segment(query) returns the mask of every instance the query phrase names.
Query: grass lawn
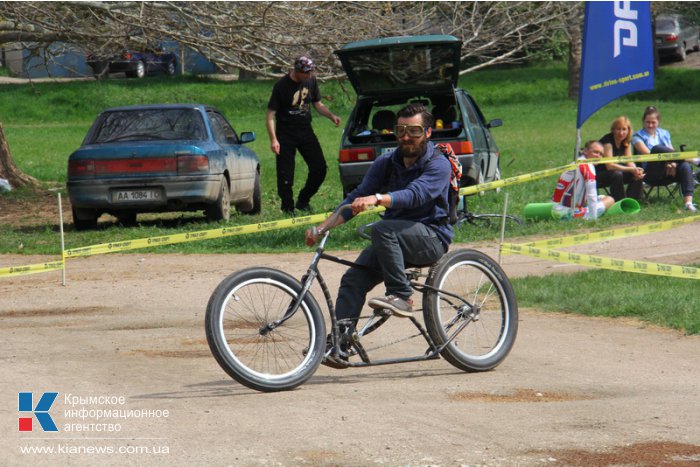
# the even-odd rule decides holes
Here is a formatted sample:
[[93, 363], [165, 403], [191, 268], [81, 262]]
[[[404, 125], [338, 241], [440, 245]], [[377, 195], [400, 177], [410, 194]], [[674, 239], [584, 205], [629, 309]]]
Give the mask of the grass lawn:
[[[215, 105], [228, 117], [238, 132], [254, 131], [258, 139], [250, 145], [260, 157], [262, 168], [263, 212], [257, 216], [234, 215], [228, 225], [241, 225], [282, 219], [276, 192], [274, 157], [269, 149], [264, 117], [273, 81], [233, 82], [186, 76], [173, 78], [117, 79], [63, 83], [12, 84], [0, 86], [0, 116], [14, 160], [23, 171], [65, 192], [67, 157], [81, 142], [96, 115], [105, 108], [133, 104], [191, 102]], [[474, 96], [487, 120], [501, 118], [505, 125], [492, 130], [502, 155], [500, 166], [504, 178], [566, 164], [572, 160], [575, 146], [577, 102], [567, 99], [567, 75], [565, 65], [487, 70], [463, 77], [460, 84]], [[638, 130], [643, 110], [647, 105], [656, 105], [662, 113], [662, 126], [672, 132], [674, 145], [686, 144], [692, 149], [700, 147], [697, 137], [697, 123], [700, 119], [700, 75], [696, 70], [660, 68], [656, 75], [656, 88], [653, 92], [637, 93], [610, 103], [591, 117], [582, 127], [582, 140], [596, 139], [608, 132], [610, 122], [618, 115], [627, 115]], [[529, 222], [522, 226], [510, 226], [506, 234], [509, 240], [535, 235], [544, 236], [567, 235], [589, 229], [601, 230], [629, 223], [640, 223], [677, 218], [682, 200], [665, 198], [644, 203], [638, 216], [603, 218], [595, 222]], [[194, 253], [307, 251], [301, 240], [303, 228], [163, 247], [152, 251]], [[67, 231], [67, 248], [212, 228], [218, 225], [192, 219], [192, 214], [167, 215], [168, 221], [144, 221], [139, 227], [126, 229], [115, 226], [88, 232]], [[506, 192], [509, 197], [509, 213], [522, 215], [524, 204], [548, 200], [554, 187], [555, 176], [468, 198], [469, 208], [476, 213], [501, 212]], [[336, 159], [341, 131], [325, 118], [315, 115], [314, 126], [329, 166], [327, 180], [311, 203], [316, 213], [332, 210], [342, 198]], [[19, 231], [0, 225], [0, 253], [59, 254], [51, 227]], [[348, 83], [320, 83], [325, 104], [345, 122], [354, 102], [354, 95]], [[459, 243], [498, 239], [501, 228], [495, 223], [491, 227], [459, 229], [455, 238]], [[334, 234], [331, 249], [357, 249], [363, 246], [352, 228], [343, 227]], [[298, 191], [306, 176], [306, 168], [299, 157], [295, 187]], [[519, 298], [525, 304], [535, 303], [523, 285], [516, 285]], [[660, 303], [665, 310], [670, 306], [665, 295], [655, 302], [651, 293], [645, 303]], [[698, 333], [698, 325], [679, 325], [669, 320], [668, 325]], [[548, 302], [564, 302], [563, 309], [572, 310], [580, 306], [557, 297]], [[663, 279], [650, 276], [647, 287], [655, 288]], [[641, 308], [630, 301], [631, 314], [642, 316]], [[688, 289], [688, 281], [679, 280], [678, 290]], [[609, 315], [625, 314], [610, 307]], [[689, 313], [690, 320], [698, 323], [697, 314]], [[361, 221], [355, 220], [349, 226], [358, 226]]]

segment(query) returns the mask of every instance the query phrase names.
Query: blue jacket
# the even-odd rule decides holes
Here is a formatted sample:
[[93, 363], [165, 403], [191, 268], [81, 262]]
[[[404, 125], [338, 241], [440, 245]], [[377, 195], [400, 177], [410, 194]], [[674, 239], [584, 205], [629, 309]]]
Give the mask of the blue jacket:
[[[448, 193], [452, 168], [446, 157], [434, 156], [435, 146], [429, 140], [425, 153], [410, 167], [406, 168], [396, 150], [381, 156], [371, 165], [361, 184], [346, 197], [340, 205], [349, 204], [356, 198], [373, 195], [381, 191], [385, 183], [385, 177], [389, 170], [387, 164], [393, 164], [387, 186], [392, 200], [391, 207], [387, 208], [384, 214], [384, 219], [399, 219], [420, 222], [434, 229], [447, 249], [454, 234], [447, 220], [448, 216]], [[346, 221], [353, 216], [347, 209], [343, 214]]]
[[667, 130], [660, 128], [656, 128], [656, 135], [657, 141], [652, 141], [651, 136], [646, 130], [647, 129], [643, 128], [634, 133], [631, 141], [632, 145], [636, 144], [638, 142], [643, 142], [646, 147], [650, 150], [657, 145], [662, 145], [667, 147], [672, 148], [671, 138], [670, 134]]

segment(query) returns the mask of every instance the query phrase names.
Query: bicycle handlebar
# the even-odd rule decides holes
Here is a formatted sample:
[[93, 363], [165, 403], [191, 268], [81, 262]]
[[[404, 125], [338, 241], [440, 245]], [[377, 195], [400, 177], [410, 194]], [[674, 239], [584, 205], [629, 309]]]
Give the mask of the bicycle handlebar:
[[346, 210], [351, 208], [351, 204], [342, 205], [331, 214], [328, 219], [330, 221], [327, 228], [320, 230], [315, 226], [312, 227], [313, 236], [317, 236], [325, 234], [335, 227], [337, 219], [340, 215], [340, 213]]
[[[344, 211], [352, 208], [351, 204], [346, 204], [341, 206], [336, 210], [329, 216], [329, 227], [320, 230], [315, 226], [312, 227], [312, 231], [314, 236], [326, 235], [330, 230], [336, 226], [337, 217]], [[367, 240], [372, 240], [369, 234], [364, 231], [373, 226], [378, 221], [374, 221], [369, 223], [361, 225], [357, 228], [357, 232], [360, 237]]]

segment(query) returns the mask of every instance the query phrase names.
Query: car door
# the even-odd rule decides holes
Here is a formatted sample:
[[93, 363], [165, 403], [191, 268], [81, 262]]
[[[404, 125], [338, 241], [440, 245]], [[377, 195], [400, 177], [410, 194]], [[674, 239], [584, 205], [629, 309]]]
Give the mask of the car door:
[[252, 151], [240, 144], [238, 137], [235, 131], [222, 114], [216, 111], [208, 110], [207, 113], [210, 119], [214, 138], [223, 151], [226, 169], [229, 175], [231, 187], [231, 196], [232, 200], [240, 199], [249, 197], [250, 193], [253, 189], [255, 173], [254, 157], [251, 156]]
[[686, 50], [695, 49], [698, 44], [698, 32], [696, 27], [693, 23], [688, 20], [684, 18], [679, 18], [679, 26], [681, 29], [681, 39], [686, 43]]
[[475, 170], [478, 168], [482, 173], [476, 180], [482, 179], [487, 181], [492, 180], [497, 169], [497, 156], [495, 153], [495, 143], [491, 137], [490, 133], [486, 127], [483, 116], [472, 98], [467, 93], [461, 92], [459, 96], [460, 103], [467, 117], [473, 146]]

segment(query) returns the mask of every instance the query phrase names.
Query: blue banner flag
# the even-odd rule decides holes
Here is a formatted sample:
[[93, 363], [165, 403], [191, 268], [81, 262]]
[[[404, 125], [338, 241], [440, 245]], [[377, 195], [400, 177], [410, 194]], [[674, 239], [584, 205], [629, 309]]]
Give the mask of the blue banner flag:
[[577, 124], [578, 129], [595, 112], [608, 103], [626, 94], [654, 88], [654, 55], [650, 6], [650, 2], [634, 1], [592, 2], [586, 1], [585, 9], [581, 72]]

